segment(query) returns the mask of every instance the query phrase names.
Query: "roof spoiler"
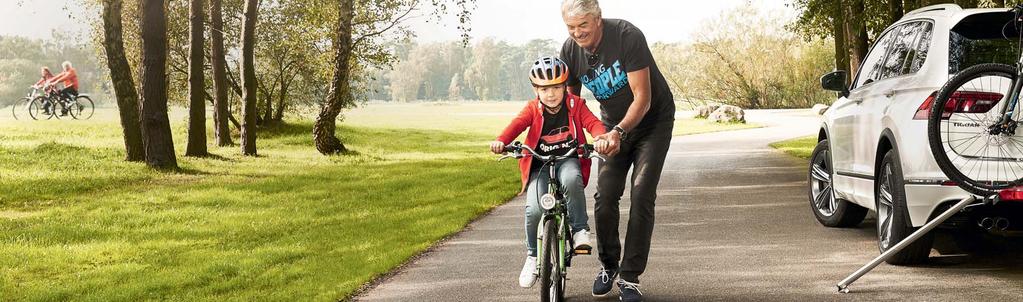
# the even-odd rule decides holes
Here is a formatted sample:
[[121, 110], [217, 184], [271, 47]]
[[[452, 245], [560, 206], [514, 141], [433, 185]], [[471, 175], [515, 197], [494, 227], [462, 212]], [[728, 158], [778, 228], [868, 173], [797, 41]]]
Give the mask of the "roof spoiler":
[[909, 12], [904, 15], [909, 16], [922, 13], [933, 11], [960, 11], [963, 9], [959, 5], [950, 3], [948, 4], [940, 4], [932, 5], [920, 8]]

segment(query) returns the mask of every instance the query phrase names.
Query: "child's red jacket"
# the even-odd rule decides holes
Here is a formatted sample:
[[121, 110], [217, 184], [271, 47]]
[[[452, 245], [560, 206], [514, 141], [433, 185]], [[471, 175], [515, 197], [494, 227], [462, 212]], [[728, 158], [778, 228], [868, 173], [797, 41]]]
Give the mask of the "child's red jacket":
[[[534, 99], [529, 102], [502, 132], [496, 139], [505, 144], [509, 144], [528, 127], [528, 132], [524, 143], [531, 148], [536, 149], [543, 126], [543, 105], [538, 99]], [[604, 135], [607, 131], [603, 124], [588, 108], [581, 97], [566, 92], [565, 106], [568, 110], [570, 131], [581, 146], [587, 142], [584, 133], [584, 129], [593, 136]], [[529, 181], [529, 175], [532, 162], [532, 156], [526, 156], [519, 161], [522, 186], [520, 194], [525, 191]], [[588, 182], [591, 163], [590, 158], [580, 158], [580, 166], [584, 187]]]

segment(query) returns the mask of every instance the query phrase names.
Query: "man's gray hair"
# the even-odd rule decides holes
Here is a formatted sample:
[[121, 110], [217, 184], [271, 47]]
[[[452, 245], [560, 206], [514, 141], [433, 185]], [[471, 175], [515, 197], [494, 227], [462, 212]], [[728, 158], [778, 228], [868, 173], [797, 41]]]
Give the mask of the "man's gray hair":
[[585, 16], [589, 15], [596, 16], [601, 16], [601, 10], [599, 6], [598, 0], [563, 0], [562, 5], [562, 12], [568, 16]]

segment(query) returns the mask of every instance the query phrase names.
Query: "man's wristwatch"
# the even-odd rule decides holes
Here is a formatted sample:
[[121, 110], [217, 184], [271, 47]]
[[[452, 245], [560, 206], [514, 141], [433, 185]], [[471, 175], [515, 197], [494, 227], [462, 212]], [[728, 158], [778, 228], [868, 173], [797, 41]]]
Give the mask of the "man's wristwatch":
[[627, 135], [625, 130], [619, 125], [615, 125], [612, 130], [615, 131], [617, 131], [620, 135], [621, 139], [623, 140], [625, 139]]

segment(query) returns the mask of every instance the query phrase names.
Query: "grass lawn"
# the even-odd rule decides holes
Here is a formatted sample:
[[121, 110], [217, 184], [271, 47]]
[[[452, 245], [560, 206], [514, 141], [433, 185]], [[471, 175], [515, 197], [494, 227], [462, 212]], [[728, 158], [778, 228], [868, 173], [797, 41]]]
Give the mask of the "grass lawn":
[[780, 150], [790, 155], [805, 159], [809, 159], [813, 150], [816, 146], [818, 142], [816, 136], [807, 136], [805, 137], [797, 138], [779, 142], [771, 143], [770, 146]]
[[[408, 130], [352, 126], [340, 127], [339, 134], [358, 155], [323, 157], [311, 146], [311, 121], [303, 120], [259, 132], [259, 158], [240, 157], [238, 147], [210, 149], [216, 158], [179, 158], [181, 173], [157, 173], [141, 164], [124, 162], [119, 127], [113, 111], [98, 111], [95, 121], [12, 121], [8, 115], [0, 118], [0, 297], [4, 300], [85, 300], [100, 301], [153, 299], [186, 301], [201, 300], [301, 300], [334, 301], [350, 296], [359, 286], [386, 272], [445, 237], [462, 229], [467, 222], [513, 196], [519, 189], [514, 163], [498, 163], [484, 152], [489, 135], [431, 130]], [[172, 115], [177, 152], [183, 153], [185, 135], [183, 114]]]
[[680, 118], [675, 121], [673, 133], [674, 136], [687, 135], [705, 133], [736, 130], [758, 128], [762, 127], [762, 125], [750, 123], [718, 123], [704, 119]]

